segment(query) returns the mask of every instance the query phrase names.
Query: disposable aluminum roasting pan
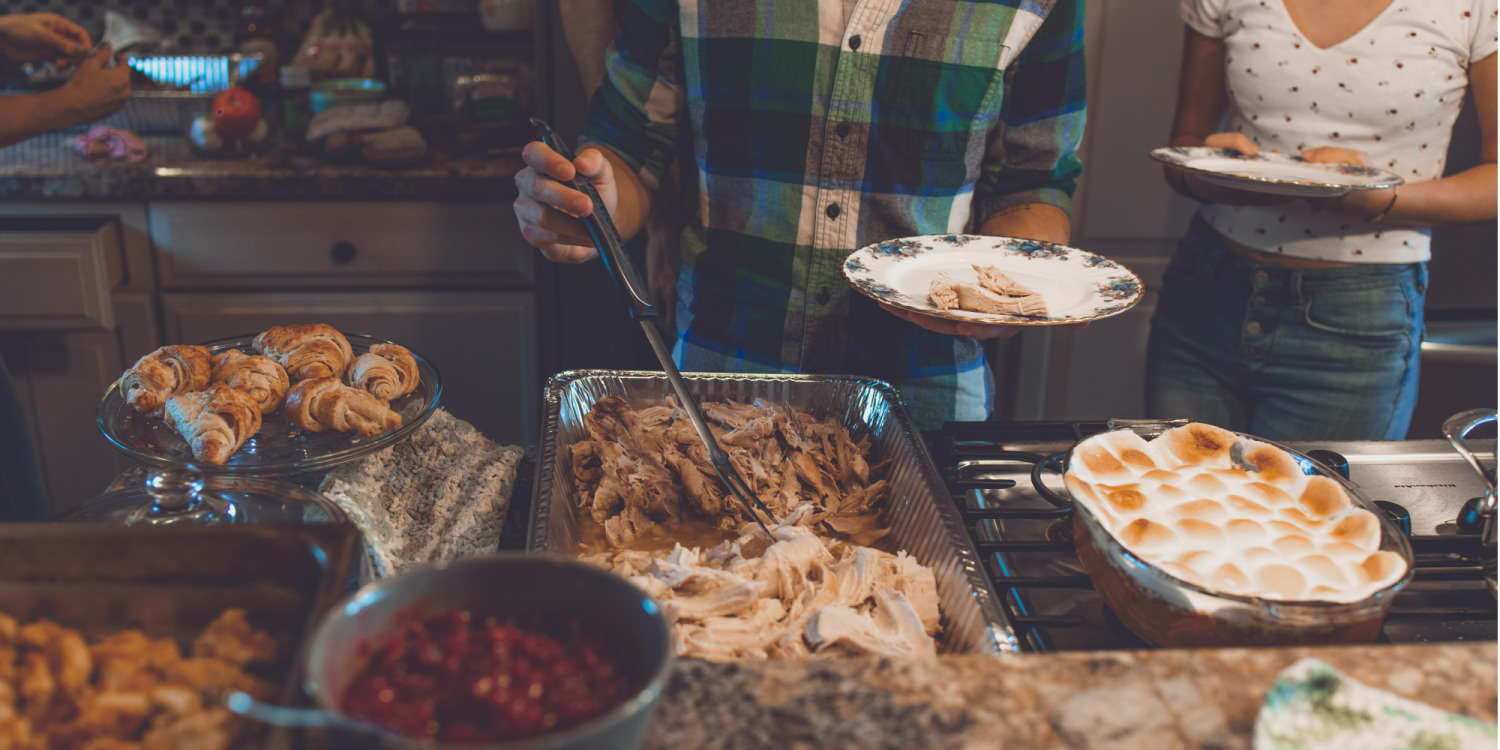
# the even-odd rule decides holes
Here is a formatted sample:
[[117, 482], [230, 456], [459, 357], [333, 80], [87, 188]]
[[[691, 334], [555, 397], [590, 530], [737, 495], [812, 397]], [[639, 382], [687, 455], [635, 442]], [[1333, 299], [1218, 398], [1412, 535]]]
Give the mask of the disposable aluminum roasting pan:
[[[895, 544], [935, 571], [943, 623], [938, 642], [943, 652], [993, 654], [1018, 650], [1017, 638], [982, 570], [978, 554], [963, 531], [963, 524], [924, 445], [895, 388], [882, 381], [854, 376], [779, 375], [682, 373], [699, 401], [728, 400], [798, 408], [822, 419], [832, 418], [856, 434], [872, 437], [872, 463], [891, 460], [887, 476], [892, 486], [890, 513]], [[561, 372], [550, 379], [544, 393], [544, 412], [527, 546], [528, 551], [574, 554], [578, 547], [577, 521], [564, 464], [558, 460], [564, 449], [585, 436], [583, 417], [602, 397], [619, 396], [637, 408], [666, 402], [671, 388], [661, 372], [594, 370]]]

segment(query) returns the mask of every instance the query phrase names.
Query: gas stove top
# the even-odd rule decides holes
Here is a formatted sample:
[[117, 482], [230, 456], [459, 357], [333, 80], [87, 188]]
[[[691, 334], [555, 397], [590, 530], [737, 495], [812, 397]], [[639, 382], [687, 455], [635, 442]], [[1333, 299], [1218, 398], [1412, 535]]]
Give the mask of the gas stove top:
[[[1012, 620], [1023, 648], [1034, 651], [1145, 648], [1150, 646], [1127, 631], [1103, 603], [1076, 559], [1071, 540], [1066, 496], [1062, 492], [1059, 458], [1081, 438], [1107, 429], [1104, 422], [1038, 423], [953, 423], [928, 439], [934, 459], [949, 486], [999, 596]], [[1413, 581], [1395, 598], [1380, 641], [1384, 643], [1496, 639], [1496, 598], [1482, 567], [1484, 551], [1477, 534], [1457, 524], [1460, 510], [1469, 499], [1484, 495], [1485, 484], [1445, 441], [1377, 441], [1292, 442], [1287, 445], [1341, 470], [1347, 464], [1347, 477], [1403, 526], [1408, 522], [1417, 565]], [[1496, 440], [1469, 440], [1485, 466], [1494, 466]]]

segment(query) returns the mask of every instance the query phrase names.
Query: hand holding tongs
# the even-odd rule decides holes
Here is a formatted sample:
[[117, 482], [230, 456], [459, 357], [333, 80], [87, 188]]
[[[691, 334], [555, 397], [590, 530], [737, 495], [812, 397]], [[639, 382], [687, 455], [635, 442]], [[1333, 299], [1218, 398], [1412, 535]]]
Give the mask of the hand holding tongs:
[[[659, 315], [647, 292], [647, 288], [624, 249], [624, 244], [598, 192], [587, 178], [575, 175], [571, 185], [592, 200], [593, 210], [589, 216], [580, 219], [589, 234], [610, 277], [626, 294], [632, 317], [639, 323], [679, 402], [705, 447], [712, 466], [726, 489], [742, 503], [750, 515], [770, 537], [771, 531], [756, 513], [757, 507], [774, 526], [779, 523], [772, 512], [762, 503], [737, 471], [712, 434], [696, 400], [689, 392], [655, 323]], [[531, 123], [539, 129], [539, 139], [560, 155], [571, 161], [575, 155], [545, 121], [531, 117]]]

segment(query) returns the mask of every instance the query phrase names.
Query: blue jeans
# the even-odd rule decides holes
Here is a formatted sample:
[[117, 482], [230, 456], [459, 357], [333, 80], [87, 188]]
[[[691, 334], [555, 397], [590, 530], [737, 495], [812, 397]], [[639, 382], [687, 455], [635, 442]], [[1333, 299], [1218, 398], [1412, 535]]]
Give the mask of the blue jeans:
[[1416, 400], [1427, 275], [1426, 264], [1374, 264], [1325, 269], [1297, 270], [1259, 264], [1231, 251], [1216, 231], [1196, 217], [1167, 270], [1148, 345], [1147, 411], [1159, 418], [1188, 417], [1276, 440], [1404, 439]]

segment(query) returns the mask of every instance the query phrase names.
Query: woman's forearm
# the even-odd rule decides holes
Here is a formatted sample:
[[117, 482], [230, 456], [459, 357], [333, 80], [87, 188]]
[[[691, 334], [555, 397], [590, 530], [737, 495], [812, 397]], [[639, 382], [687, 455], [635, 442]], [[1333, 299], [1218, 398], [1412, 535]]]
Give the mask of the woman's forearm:
[[1497, 169], [1495, 163], [1484, 163], [1440, 179], [1403, 185], [1396, 189], [1394, 202], [1382, 221], [1388, 225], [1431, 226], [1488, 220], [1496, 218], [1497, 184]]

